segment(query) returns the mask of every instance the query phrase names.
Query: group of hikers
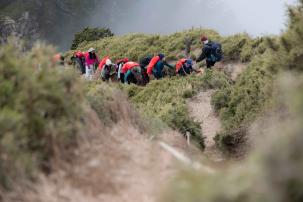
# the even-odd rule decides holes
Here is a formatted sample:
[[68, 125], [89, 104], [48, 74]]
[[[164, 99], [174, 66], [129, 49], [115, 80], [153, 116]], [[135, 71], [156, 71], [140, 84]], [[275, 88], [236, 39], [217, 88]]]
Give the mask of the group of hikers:
[[[108, 55], [101, 60], [100, 61], [94, 48], [90, 48], [87, 52], [76, 51], [73, 56], [72, 61], [79, 66], [78, 67], [87, 80], [91, 80], [95, 77], [100, 78], [104, 81], [119, 81], [126, 84], [130, 84], [132, 83], [140, 85], [145, 85], [149, 82], [151, 78], [160, 79], [164, 77], [163, 71], [165, 66], [175, 71], [175, 73], [181, 76], [185, 76], [190, 75], [193, 71], [197, 72], [199, 70], [193, 69], [194, 61], [190, 58], [181, 58], [174, 66], [169, 64], [165, 60], [165, 55], [161, 53], [155, 56], [147, 56], [143, 58], [138, 62], [131, 61], [127, 58], [120, 59], [114, 63]], [[201, 42], [203, 43], [203, 47], [201, 55], [194, 62], [200, 62], [205, 59], [207, 68], [211, 68], [218, 62], [222, 60], [223, 56], [221, 44], [209, 40], [206, 36], [201, 36]]]

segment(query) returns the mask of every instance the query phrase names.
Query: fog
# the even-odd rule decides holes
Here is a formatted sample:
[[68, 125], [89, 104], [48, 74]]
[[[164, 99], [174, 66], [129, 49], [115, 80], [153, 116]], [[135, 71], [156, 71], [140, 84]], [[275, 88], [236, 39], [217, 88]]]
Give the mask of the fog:
[[285, 26], [286, 20], [286, 4], [290, 4], [295, 2], [295, 0], [186, 0], [112, 0], [98, 5], [92, 13], [90, 24], [92, 26], [105, 26], [109, 27], [117, 34], [123, 34], [131, 32], [158, 33], [170, 33], [194, 27], [202, 27], [215, 29], [224, 35], [242, 32], [246, 32], [254, 36], [266, 34], [279, 34]]

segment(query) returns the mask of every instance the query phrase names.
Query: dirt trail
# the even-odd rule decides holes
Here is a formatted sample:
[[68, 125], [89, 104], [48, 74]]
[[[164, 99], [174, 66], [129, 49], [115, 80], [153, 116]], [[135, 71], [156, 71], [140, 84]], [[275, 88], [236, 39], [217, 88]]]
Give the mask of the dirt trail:
[[215, 65], [218, 69], [222, 69], [228, 75], [229, 75], [232, 80], [236, 80], [241, 73], [247, 68], [247, 64], [239, 62], [235, 62], [229, 63], [231, 62], [227, 63], [222, 62]]
[[193, 99], [189, 100], [188, 104], [189, 110], [191, 115], [196, 121], [201, 122], [201, 126], [203, 134], [203, 135], [206, 139], [205, 140], [206, 147], [205, 154], [211, 159], [209, 160], [217, 161], [215, 162], [224, 160], [220, 152], [216, 147], [215, 142], [213, 138], [215, 137], [217, 132], [219, 132], [221, 128], [221, 124], [219, 119], [214, 112], [212, 107], [211, 104], [211, 98], [212, 94], [216, 91], [212, 90], [207, 90], [209, 91], [201, 92], [196, 96]]
[[[190, 114], [196, 121], [201, 122], [201, 126], [203, 135], [206, 139], [205, 140], [206, 148], [205, 153], [208, 158], [213, 161], [218, 162], [223, 161], [224, 159], [220, 151], [216, 147], [214, 139], [216, 135], [221, 129], [221, 123], [218, 117], [215, 113], [211, 105], [211, 99], [212, 95], [216, 90], [207, 90], [200, 93], [188, 102], [188, 106]], [[239, 62], [237, 63], [226, 63], [223, 62], [216, 64], [216, 68], [220, 70], [225, 71], [225, 73], [229, 75], [232, 80], [236, 80], [241, 73], [247, 68], [247, 65]]]

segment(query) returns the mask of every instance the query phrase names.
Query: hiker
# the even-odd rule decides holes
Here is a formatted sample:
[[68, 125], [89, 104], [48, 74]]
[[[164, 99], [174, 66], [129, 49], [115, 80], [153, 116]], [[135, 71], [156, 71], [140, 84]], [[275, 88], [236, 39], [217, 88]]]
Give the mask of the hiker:
[[144, 85], [148, 84], [150, 80], [149, 81], [149, 77], [147, 73], [147, 67], [152, 59], [154, 57], [150, 55], [149, 55], [145, 57], [140, 60], [141, 74], [142, 72], [143, 85]]
[[118, 81], [122, 81], [120, 82], [124, 83], [124, 73], [121, 72], [124, 65], [128, 62], [129, 62], [129, 59], [128, 58], [124, 58], [124, 59], [119, 60], [116, 62], [117, 68], [117, 75]]
[[99, 64], [95, 75], [98, 79], [100, 76], [103, 81], [109, 81], [109, 80], [113, 74], [114, 74], [116, 70], [114, 69], [115, 67], [110, 58], [110, 56], [105, 56], [100, 62]]
[[52, 61], [53, 59], [53, 65], [57, 65], [64, 66], [64, 60], [65, 60], [64, 56], [60, 53], [54, 55]]
[[129, 84], [133, 83], [136, 84], [140, 84], [141, 81], [142, 83], [142, 73], [141, 68], [139, 64], [134, 62], [126, 62], [122, 68], [121, 73], [125, 74], [124, 75], [124, 79], [123, 80], [125, 84]]
[[100, 62], [97, 73], [101, 72], [101, 78], [102, 80], [108, 82], [111, 78], [111, 81], [115, 81], [116, 71], [116, 65], [113, 63], [112, 63], [111, 59], [107, 56]]
[[85, 64], [86, 70], [85, 75], [86, 79], [92, 80], [94, 72], [95, 72], [95, 65], [98, 64], [99, 64], [99, 59], [94, 48], [90, 48], [87, 53], [84, 54], [85, 58]]
[[214, 66], [215, 64], [223, 59], [223, 55], [222, 48], [221, 44], [214, 42], [210, 41], [206, 36], [202, 36], [201, 39], [202, 44], [203, 42], [203, 47], [201, 55], [200, 55], [196, 61], [196, 62], [200, 62], [206, 59], [206, 62], [207, 68], [210, 68]]
[[152, 75], [157, 79], [162, 79], [163, 77], [163, 72], [164, 66], [166, 66], [170, 68], [174, 68], [174, 67], [170, 65], [164, 60], [165, 56], [164, 54], [159, 54], [159, 55], [152, 58], [147, 68], [147, 73], [150, 77]]
[[76, 65], [77, 69], [79, 69], [82, 75], [85, 74], [86, 70], [85, 69], [85, 54], [82, 52], [78, 50], [79, 51], [74, 52], [73, 57], [72, 55], [71, 61]]
[[184, 76], [189, 75], [194, 71], [196, 71], [193, 68], [193, 61], [190, 59], [182, 58], [184, 59], [180, 59], [176, 64], [176, 73], [181, 76]]

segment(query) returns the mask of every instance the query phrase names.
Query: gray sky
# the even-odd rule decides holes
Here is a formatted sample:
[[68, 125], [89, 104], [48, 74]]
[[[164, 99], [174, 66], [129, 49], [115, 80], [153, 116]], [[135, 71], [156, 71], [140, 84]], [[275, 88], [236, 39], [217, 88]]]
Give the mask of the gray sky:
[[[296, 0], [113, 0], [101, 5], [103, 9], [97, 9], [92, 19], [92, 25], [97, 26], [109, 26], [116, 34], [123, 34], [131, 32], [160, 33], [170, 33], [194, 27], [202, 27], [215, 29], [224, 35], [247, 31], [250, 35], [275, 34], [279, 34], [284, 27], [286, 20], [286, 3], [290, 4], [296, 2]], [[118, 12], [124, 9], [123, 12]]]
[[286, 12], [286, 4], [294, 4], [297, 0], [225, 0], [226, 3], [230, 8], [236, 17], [241, 27], [240, 30], [234, 30], [237, 31], [246, 31], [252, 35], [267, 34], [276, 34], [280, 33], [281, 29], [283, 29], [287, 19]]

